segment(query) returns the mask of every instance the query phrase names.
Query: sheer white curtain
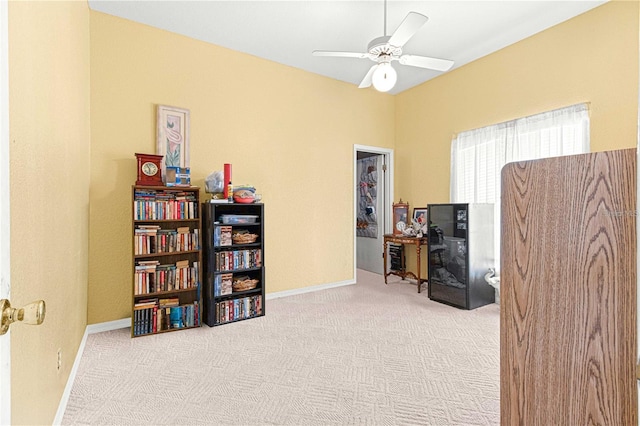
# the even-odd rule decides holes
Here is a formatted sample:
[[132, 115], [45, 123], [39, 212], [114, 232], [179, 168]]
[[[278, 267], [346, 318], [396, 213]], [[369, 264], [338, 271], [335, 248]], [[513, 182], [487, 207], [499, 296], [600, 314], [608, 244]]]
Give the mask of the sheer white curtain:
[[450, 198], [452, 203], [495, 203], [496, 268], [499, 268], [499, 257], [501, 170], [504, 165], [511, 162], [566, 155], [585, 153], [589, 152], [589, 113], [587, 104], [578, 104], [572, 106], [473, 130], [462, 132], [453, 138], [451, 152], [451, 185]]

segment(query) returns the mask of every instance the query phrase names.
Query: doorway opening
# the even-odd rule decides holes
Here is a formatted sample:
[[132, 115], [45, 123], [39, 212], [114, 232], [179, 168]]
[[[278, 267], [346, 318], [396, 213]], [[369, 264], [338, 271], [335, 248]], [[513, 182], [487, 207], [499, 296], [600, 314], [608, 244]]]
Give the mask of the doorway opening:
[[354, 246], [354, 269], [361, 269], [383, 275], [383, 261], [382, 257], [383, 245], [383, 234], [391, 232], [391, 206], [393, 198], [393, 150], [389, 149], [370, 146], [354, 145], [354, 217], [355, 237]]

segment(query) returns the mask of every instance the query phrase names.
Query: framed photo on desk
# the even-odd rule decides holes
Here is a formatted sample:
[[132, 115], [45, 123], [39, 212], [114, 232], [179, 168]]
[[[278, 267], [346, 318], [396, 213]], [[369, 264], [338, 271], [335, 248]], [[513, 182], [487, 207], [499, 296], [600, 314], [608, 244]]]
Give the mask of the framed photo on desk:
[[427, 207], [415, 207], [413, 210], [413, 220], [414, 220], [422, 225], [424, 225], [427, 221], [427, 214], [428, 210]]
[[393, 218], [393, 234], [398, 235], [402, 235], [402, 231], [407, 227], [408, 223], [409, 203], [403, 203], [401, 198], [400, 201], [401, 202], [392, 204]]

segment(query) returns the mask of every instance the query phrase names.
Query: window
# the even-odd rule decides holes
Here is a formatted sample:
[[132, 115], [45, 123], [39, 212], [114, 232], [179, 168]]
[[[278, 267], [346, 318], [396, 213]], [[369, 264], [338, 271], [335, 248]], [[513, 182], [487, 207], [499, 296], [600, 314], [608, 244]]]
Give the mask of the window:
[[482, 128], [459, 133], [452, 141], [451, 156], [451, 203], [494, 203], [495, 215], [496, 268], [499, 267], [499, 252], [501, 184], [501, 170], [504, 165], [510, 162], [584, 153], [589, 152], [589, 117], [587, 104], [580, 104]]

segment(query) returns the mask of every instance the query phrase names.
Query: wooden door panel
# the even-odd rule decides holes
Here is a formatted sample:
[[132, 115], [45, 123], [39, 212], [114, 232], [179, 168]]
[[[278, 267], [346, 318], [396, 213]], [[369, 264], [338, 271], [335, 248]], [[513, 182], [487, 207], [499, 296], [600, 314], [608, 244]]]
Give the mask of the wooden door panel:
[[501, 297], [501, 421], [502, 425], [523, 424], [585, 425], [590, 424], [637, 425], [637, 395], [635, 375], [636, 346], [636, 149], [630, 149], [507, 164], [502, 171]]

